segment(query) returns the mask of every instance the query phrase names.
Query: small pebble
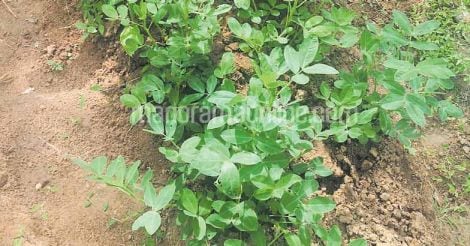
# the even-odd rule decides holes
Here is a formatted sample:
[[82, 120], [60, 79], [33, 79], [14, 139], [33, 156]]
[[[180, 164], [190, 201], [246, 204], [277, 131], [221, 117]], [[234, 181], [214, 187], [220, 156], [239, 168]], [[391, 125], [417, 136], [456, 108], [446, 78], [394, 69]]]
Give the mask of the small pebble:
[[463, 150], [465, 153], [466, 154], [470, 154], [470, 147], [469, 146], [465, 146], [464, 145]]
[[382, 193], [380, 196], [380, 198], [384, 201], [386, 201], [390, 200], [390, 195], [387, 193]]
[[373, 148], [370, 149], [369, 153], [375, 158], [379, 157], [378, 156], [378, 152], [377, 149], [373, 147]]

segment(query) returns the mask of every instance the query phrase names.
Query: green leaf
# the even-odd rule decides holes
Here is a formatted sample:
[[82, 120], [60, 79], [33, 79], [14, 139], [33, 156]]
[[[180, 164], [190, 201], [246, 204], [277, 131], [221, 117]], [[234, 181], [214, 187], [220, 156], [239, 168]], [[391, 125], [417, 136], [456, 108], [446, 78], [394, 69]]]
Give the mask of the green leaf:
[[309, 77], [301, 73], [300, 73], [298, 74], [297, 74], [292, 77], [292, 81], [296, 82], [295, 83], [303, 85], [308, 83], [309, 81]]
[[446, 79], [447, 79], [456, 75], [451, 71], [451, 70], [447, 68], [447, 64], [444, 60], [440, 59], [435, 59], [429, 58], [417, 64], [416, 68], [418, 72], [419, 73], [425, 76], [433, 78]]
[[314, 174], [315, 174], [321, 177], [325, 177], [329, 176], [333, 173], [331, 170], [324, 166], [323, 158], [321, 157], [315, 157], [310, 163], [310, 164], [312, 167]]
[[146, 205], [153, 208], [156, 207], [157, 207], [158, 202], [157, 198], [157, 194], [153, 184], [149, 183], [144, 185], [144, 201], [145, 205]]
[[439, 109], [439, 118], [443, 121], [447, 120], [448, 117], [460, 118], [464, 116], [462, 109], [461, 109], [447, 100], [442, 100], [444, 101], [439, 101], [438, 105]]
[[133, 163], [131, 167], [130, 166], [126, 174], [125, 180], [125, 184], [130, 186], [134, 186], [139, 174], [138, 168], [140, 164], [140, 161], [137, 161]]
[[348, 245], [351, 246], [366, 246], [368, 245], [366, 240], [361, 238], [359, 239], [355, 239], [350, 241]]
[[238, 9], [239, 8], [247, 10], [250, 8], [250, 0], [234, 0], [235, 5]]
[[366, 110], [362, 112], [358, 115], [358, 124], [362, 125], [363, 124], [370, 123], [368, 122], [372, 121], [374, 115], [377, 113], [378, 109], [379, 108], [371, 108], [373, 109]]
[[331, 14], [330, 19], [338, 24], [338, 25], [343, 26], [349, 25], [354, 19], [356, 15], [355, 12], [346, 8], [341, 8], [334, 8], [331, 10]]
[[288, 246], [302, 246], [302, 244], [299, 237], [296, 235], [292, 233], [287, 233], [285, 236], [286, 241]]
[[225, 52], [222, 56], [221, 60], [219, 64], [218, 68], [215, 69], [214, 74], [215, 76], [219, 78], [223, 78], [226, 75], [231, 73], [235, 71], [234, 58], [234, 57], [233, 53], [229, 52]]
[[284, 49], [284, 57], [286, 61], [287, 65], [292, 72], [296, 74], [299, 72], [301, 66], [302, 56], [302, 55], [293, 48], [291, 46], [287, 45]]
[[156, 134], [163, 135], [164, 133], [164, 129], [163, 120], [159, 113], [151, 113], [150, 117], [147, 120], [150, 127], [152, 131]]
[[237, 36], [243, 39], [247, 39], [250, 38], [252, 31], [252, 30], [251, 26], [247, 23], [243, 24], [243, 27], [238, 21], [238, 20], [232, 17], [230, 17], [227, 19], [227, 23], [231, 31]]
[[301, 240], [302, 245], [311, 245], [312, 242], [311, 235], [310, 231], [311, 229], [305, 225], [301, 225], [303, 226], [300, 226], [298, 234], [299, 234], [300, 242]]
[[232, 162], [241, 164], [246, 165], [254, 165], [260, 162], [261, 162], [261, 158], [257, 155], [253, 153], [249, 152], [238, 152], [240, 153], [235, 153], [231, 158], [231, 160]]
[[182, 160], [189, 163], [190, 162], [199, 154], [199, 150], [195, 148], [199, 145], [200, 141], [201, 143], [201, 138], [197, 136], [194, 136], [184, 141], [181, 145], [179, 152], [180, 156]]
[[432, 32], [436, 29], [439, 28], [440, 24], [439, 21], [433, 20], [429, 21], [427, 21], [416, 26], [413, 31], [413, 36], [419, 36], [431, 33]]
[[114, 176], [119, 184], [123, 184], [126, 172], [126, 166], [124, 158], [122, 156], [118, 156], [117, 158], [112, 161], [107, 171], [106, 176], [110, 177]]
[[330, 35], [336, 30], [334, 25], [330, 25], [326, 24], [326, 25], [323, 24], [321, 25], [316, 26], [309, 31], [311, 33], [318, 37], [322, 38], [326, 37]]
[[229, 143], [238, 145], [246, 143], [252, 141], [252, 137], [249, 132], [248, 132], [244, 129], [240, 127], [237, 127], [232, 129], [228, 129], [222, 132], [220, 136], [221, 136], [223, 140]]
[[197, 216], [197, 226], [194, 231], [195, 231], [195, 235], [197, 240], [202, 240], [206, 235], [206, 223], [203, 217]]
[[305, 28], [307, 28], [308, 29], [313, 27], [321, 23], [324, 19], [322, 16], [314, 16], [312, 17], [305, 22]]
[[404, 106], [405, 101], [405, 97], [401, 95], [393, 94], [388, 94], [381, 102], [381, 107], [386, 110], [396, 110]]
[[325, 240], [327, 245], [330, 246], [341, 246], [342, 244], [342, 240], [341, 231], [337, 225], [334, 225], [328, 233], [326, 240]]
[[261, 201], [265, 201], [271, 198], [273, 191], [273, 189], [271, 188], [260, 188], [262, 189], [257, 189], [254, 194], [254, 197], [259, 200]]
[[411, 33], [413, 27], [412, 26], [408, 18], [403, 12], [396, 10], [394, 10], [393, 13], [393, 22], [397, 25], [406, 33]]
[[213, 118], [208, 122], [207, 126], [207, 130], [208, 128], [209, 130], [219, 128], [225, 125], [226, 123], [226, 116], [218, 116]]
[[285, 192], [282, 196], [280, 200], [281, 210], [283, 213], [292, 214], [293, 214], [295, 210], [299, 205], [300, 202], [299, 197], [289, 192]]
[[[242, 246], [244, 245], [243, 241], [236, 239], [229, 239], [224, 241], [224, 246]], [[248, 2], [249, 4], [249, 1]]]
[[103, 173], [105, 169], [107, 162], [107, 158], [104, 156], [100, 156], [93, 159], [90, 164], [90, 168], [93, 173], [98, 176], [101, 176]]
[[225, 161], [229, 159], [215, 151], [210, 149], [207, 147], [203, 147], [200, 151], [196, 158], [191, 162], [191, 168], [193, 168], [197, 170], [203, 174], [209, 176], [218, 176], [220, 172], [220, 170], [224, 162]]
[[144, 42], [144, 38], [142, 34], [141, 35], [140, 30], [138, 26], [128, 26], [123, 29], [123, 30], [120, 35], [120, 42], [124, 49], [128, 54], [132, 56], [140, 47]]
[[206, 87], [207, 91], [209, 94], [213, 92], [214, 92], [215, 89], [217, 85], [217, 78], [213, 75], [209, 77], [206, 83]]
[[146, 3], [146, 5], [148, 12], [152, 14], [156, 14], [158, 11], [158, 9], [155, 3]]
[[189, 86], [194, 90], [201, 93], [205, 93], [205, 86], [203, 82], [199, 79], [191, 79], [188, 83]]
[[384, 62], [384, 66], [386, 67], [395, 69], [400, 70], [407, 70], [414, 69], [414, 65], [407, 61], [395, 59], [396, 58], [389, 58]]
[[185, 209], [195, 215], [197, 215], [198, 209], [198, 200], [195, 194], [190, 190], [186, 188], [183, 188], [182, 192], [181, 190], [180, 199], [181, 203], [184, 208]]
[[393, 124], [392, 120], [388, 114], [386, 112], [382, 111], [379, 114], [380, 127], [383, 132], [387, 134], [392, 130], [392, 124]]
[[340, 38], [339, 43], [340, 41], [340, 46], [344, 48], [350, 48], [356, 44], [359, 40], [359, 37], [356, 32], [347, 32]]
[[224, 229], [226, 226], [230, 224], [230, 220], [226, 218], [221, 217], [219, 214], [212, 214], [208, 216], [206, 220], [207, 224], [219, 229]]
[[238, 95], [234, 93], [229, 91], [216, 91], [209, 97], [208, 101], [215, 104], [219, 106], [225, 106], [231, 102], [231, 101]]
[[128, 107], [133, 108], [137, 107], [141, 105], [140, 100], [139, 102], [138, 98], [131, 94], [125, 94], [120, 97], [120, 99], [121, 103], [125, 106]]
[[218, 180], [220, 184], [220, 188], [225, 194], [233, 199], [236, 199], [240, 197], [241, 192], [241, 188], [240, 177], [239, 172], [237, 168], [232, 162], [226, 161], [222, 166]]
[[165, 157], [167, 159], [174, 163], [179, 161], [179, 157], [178, 152], [172, 149], [167, 148], [163, 147], [159, 147], [159, 152], [163, 154]]
[[396, 30], [390, 25], [386, 25], [382, 30], [382, 38], [386, 41], [398, 46], [403, 46], [408, 44], [409, 42], [409, 40], [405, 37], [404, 37]]
[[260, 150], [266, 153], [271, 154], [277, 154], [282, 152], [283, 150], [283, 148], [274, 140], [262, 138], [256, 138], [256, 147]]
[[250, 233], [250, 237], [251, 243], [252, 245], [256, 245], [263, 246], [267, 245], [267, 242], [265, 233], [262, 227], [260, 226], [259, 226], [257, 231], [253, 232]]
[[440, 48], [436, 45], [436, 44], [428, 42], [420, 41], [412, 41], [411, 43], [410, 41], [410, 46], [419, 50], [436, 50]]
[[141, 106], [139, 106], [131, 113], [130, 118], [130, 124], [133, 125], [137, 124], [143, 117], [143, 107]]
[[330, 66], [323, 64], [316, 64], [311, 66], [303, 68], [303, 71], [308, 74], [328, 74], [326, 75], [338, 74], [339, 72], [334, 68]]
[[407, 104], [405, 108], [406, 108], [406, 111], [411, 120], [420, 126], [424, 126], [426, 123], [425, 117], [423, 112], [418, 106], [411, 104]]
[[275, 185], [273, 192], [273, 196], [279, 198], [281, 198], [284, 192], [288, 190], [291, 186], [302, 181], [302, 179], [300, 176], [290, 173], [281, 177], [279, 180]]
[[102, 7], [102, 9], [103, 13], [111, 19], [113, 20], [117, 20], [119, 17], [118, 13], [115, 8], [111, 5], [107, 4], [103, 4]]
[[234, 223], [237, 228], [241, 231], [257, 231], [259, 226], [258, 224], [258, 220], [256, 212], [253, 209], [249, 208], [245, 205], [241, 210], [239, 214], [240, 215], [239, 219], [240, 221], [239, 225], [238, 223]]
[[318, 38], [308, 38], [303, 41], [299, 46], [299, 50], [298, 54], [300, 57], [300, 67], [303, 68], [307, 67], [309, 64], [313, 62], [318, 51], [319, 43]]
[[147, 211], [147, 212], [143, 214], [138, 218], [136, 219], [132, 225], [132, 230], [136, 230], [144, 226], [146, 230], [149, 235], [152, 235], [157, 231], [161, 224], [161, 217], [159, 213], [155, 211]]
[[171, 108], [170, 111], [167, 112], [166, 116], [165, 129], [165, 133], [166, 139], [172, 139], [174, 135], [176, 132], [178, 121], [178, 114], [179, 112], [177, 108]]
[[214, 10], [213, 15], [218, 15], [226, 13], [230, 11], [232, 7], [231, 5], [227, 4], [220, 4], [222, 5], [218, 5], [216, 9]]
[[164, 187], [160, 190], [158, 195], [156, 198], [156, 202], [154, 205], [153, 209], [158, 211], [159, 210], [163, 209], [166, 205], [167, 206], [172, 199], [175, 192], [176, 187], [174, 182], [172, 182]]
[[314, 213], [319, 214], [323, 214], [332, 211], [335, 207], [335, 202], [329, 198], [325, 197], [316, 197], [312, 199], [305, 205], [307, 209], [312, 211]]

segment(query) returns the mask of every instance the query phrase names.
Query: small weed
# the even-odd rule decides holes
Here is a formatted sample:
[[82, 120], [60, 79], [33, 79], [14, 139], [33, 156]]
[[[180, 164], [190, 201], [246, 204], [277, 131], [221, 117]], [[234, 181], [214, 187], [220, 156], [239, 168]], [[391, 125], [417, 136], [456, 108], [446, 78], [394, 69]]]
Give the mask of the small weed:
[[102, 90], [102, 86], [98, 84], [93, 84], [92, 86], [91, 84], [90, 90], [96, 92], [100, 92]]
[[47, 63], [52, 71], [62, 71], [64, 68], [64, 64], [62, 62], [53, 60], [48, 60]]
[[85, 109], [86, 107], [86, 97], [84, 95], [80, 95], [79, 98], [79, 105], [80, 109]]
[[24, 227], [22, 226], [21, 225], [19, 231], [15, 237], [14, 239], [13, 237], [13, 246], [22, 246], [24, 241]]
[[442, 163], [438, 165], [438, 170], [440, 173], [440, 175], [433, 178], [434, 180], [447, 186], [449, 194], [453, 195], [455, 197], [459, 197], [463, 194], [468, 193], [468, 185], [470, 176], [467, 172], [467, 170], [469, 163], [465, 161], [463, 162], [457, 162], [451, 158], [446, 158]]
[[85, 201], [84, 202], [84, 207], [87, 208], [91, 206], [93, 204], [91, 199], [92, 199], [95, 194], [94, 192], [89, 192], [87, 197]]
[[47, 186], [46, 187], [46, 188], [49, 192], [54, 193], [58, 192], [59, 190], [59, 188], [55, 185], [49, 185]]
[[78, 116], [73, 116], [69, 118], [71, 119], [70, 120], [73, 125], [77, 126], [81, 126], [82, 122], [82, 118]]
[[91, 206], [92, 204], [93, 203], [89, 200], [86, 200], [84, 203], [84, 207], [87, 208]]
[[48, 218], [48, 214], [46, 210], [44, 208], [44, 203], [38, 203], [33, 205], [30, 210], [32, 214], [33, 214], [44, 220], [47, 220]]
[[114, 218], [110, 218], [107, 223], [107, 228], [108, 230], [113, 228], [113, 227], [120, 221]]
[[[439, 57], [444, 57], [449, 60], [451, 68], [459, 73], [463, 73], [470, 68], [470, 60], [468, 56], [469, 51], [467, 47], [468, 41], [470, 39], [470, 26], [465, 20], [461, 20], [463, 14], [468, 13], [469, 1], [451, 0], [429, 0], [424, 2], [421, 4], [415, 4], [412, 13], [412, 19], [416, 21], [422, 21], [428, 19], [434, 19], [439, 21], [441, 25], [437, 31], [421, 39], [421, 40], [435, 43], [439, 48], [433, 51], [426, 51], [426, 56]], [[461, 50], [461, 48], [466, 49], [468, 50]]]
[[59, 134], [59, 138], [63, 140], [65, 140], [69, 138], [70, 138], [70, 134], [66, 132], [62, 132], [60, 133]]

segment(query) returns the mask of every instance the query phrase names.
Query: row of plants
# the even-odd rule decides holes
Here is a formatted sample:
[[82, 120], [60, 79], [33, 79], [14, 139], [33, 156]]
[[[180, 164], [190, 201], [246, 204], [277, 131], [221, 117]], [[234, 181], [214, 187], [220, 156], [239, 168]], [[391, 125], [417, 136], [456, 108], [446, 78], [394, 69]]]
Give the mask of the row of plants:
[[[320, 157], [308, 161], [302, 156], [314, 148], [313, 141], [329, 141], [344, 142], [349, 139], [363, 143], [380, 140], [384, 136], [397, 137], [409, 150], [426, 122], [426, 117], [437, 114], [442, 120], [463, 115], [461, 110], [444, 97], [444, 91], [453, 88], [452, 73], [443, 59], [416, 57], [417, 51], [438, 49], [433, 43], [420, 41], [422, 36], [431, 34], [440, 24], [432, 20], [413, 26], [403, 12], [393, 12], [393, 22], [381, 28], [370, 23], [365, 27], [354, 27], [355, 13], [345, 8], [318, 8], [316, 1], [258, 1], [236, 0], [233, 4], [210, 0], [161, 1], [157, 0], [103, 0], [99, 1], [81, 0], [85, 20], [77, 25], [86, 35], [105, 32], [105, 26], [120, 25], [119, 38], [125, 53], [145, 61], [140, 82], [128, 86], [120, 99], [125, 106], [131, 109], [130, 122], [133, 126], [144, 119], [148, 133], [162, 136], [173, 147], [162, 147], [158, 149], [171, 163], [172, 175], [165, 186], [157, 189], [152, 182], [152, 169], [140, 176], [138, 162], [127, 165], [121, 156], [109, 163], [105, 157], [98, 157], [90, 162], [75, 160], [79, 165], [92, 173], [92, 179], [114, 187], [145, 204], [148, 208], [133, 222], [132, 229], [144, 228], [149, 235], [154, 235], [161, 227], [161, 210], [177, 210], [176, 224], [180, 229], [181, 238], [191, 245], [255, 245], [309, 245], [313, 242], [322, 242], [326, 245], [341, 245], [343, 241], [339, 226], [325, 227], [322, 223], [323, 216], [335, 208], [334, 200], [320, 193], [317, 179], [331, 175]], [[361, 55], [348, 71], [340, 71], [322, 62], [332, 51], [358, 47]], [[228, 28], [239, 49], [218, 55], [213, 52], [215, 39], [220, 37], [222, 28]], [[294, 97], [296, 89], [309, 83], [318, 83], [314, 104], [308, 105]], [[254, 70], [237, 81], [232, 79], [236, 70], [235, 55], [249, 56]], [[311, 110], [314, 106], [327, 108], [327, 117], [322, 117]], [[349, 241], [349, 245], [367, 245], [364, 239]]]

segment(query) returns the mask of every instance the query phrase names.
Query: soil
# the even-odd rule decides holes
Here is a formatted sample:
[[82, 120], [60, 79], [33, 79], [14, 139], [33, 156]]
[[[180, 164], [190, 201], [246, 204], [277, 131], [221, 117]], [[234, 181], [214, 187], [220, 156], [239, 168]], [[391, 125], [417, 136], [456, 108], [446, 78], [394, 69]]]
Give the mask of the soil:
[[[17, 17], [8, 12], [4, 5], [0, 4], [0, 195], [0, 245], [12, 245], [13, 241], [22, 241], [24, 245], [139, 245], [142, 235], [131, 231], [130, 215], [139, 209], [139, 205], [117, 192], [85, 179], [86, 174], [73, 165], [68, 157], [80, 157], [87, 160], [98, 155], [113, 157], [123, 155], [129, 160], [141, 159], [145, 165], [154, 168], [158, 180], [165, 176], [162, 172], [166, 163], [158, 154], [157, 147], [151, 136], [138, 128], [129, 128], [128, 113], [120, 106], [117, 92], [122, 85], [121, 76], [127, 72], [119, 66], [118, 57], [109, 41], [93, 42], [83, 42], [73, 25], [80, 17], [74, 8], [76, 2], [47, 0], [39, 1], [5, 1]], [[51, 71], [48, 60], [64, 63], [64, 71]], [[107, 93], [91, 91], [90, 86], [99, 83]]]
[[[143, 169], [150, 167], [155, 171], [156, 180], [167, 179], [167, 162], [158, 153], [158, 141], [139, 127], [131, 128], [128, 122], [129, 112], [119, 105], [120, 90], [135, 77], [135, 71], [129, 71], [128, 57], [120, 52], [119, 44], [112, 39], [95, 38], [84, 42], [72, 25], [81, 17], [75, 8], [77, 1], [51, 0], [29, 1], [28, 0], [5, 1], [17, 17], [15, 18], [0, 2], [0, 245], [11, 245], [14, 241], [29, 245], [140, 245], [144, 237], [143, 232], [132, 232], [130, 228], [135, 214], [142, 208], [120, 193], [85, 179], [86, 174], [70, 162], [70, 157], [79, 157], [88, 160], [101, 154], [112, 158], [122, 154], [128, 160], [143, 160]], [[410, 155], [394, 140], [385, 139], [382, 143], [363, 146], [352, 142], [342, 145], [316, 143], [317, 148], [304, 158], [322, 156], [327, 166], [333, 169], [334, 177], [321, 179], [322, 192], [333, 196], [338, 208], [326, 217], [326, 224], [340, 224], [345, 239], [363, 237], [374, 245], [470, 245], [470, 215], [466, 212], [441, 212], [449, 206], [470, 206], [469, 194], [449, 194], [447, 184], [436, 182], [434, 178], [442, 175], [441, 161], [449, 156], [458, 162], [468, 162], [470, 158], [470, 132], [466, 120], [447, 124], [434, 123], [420, 142], [416, 143], [417, 155]], [[405, 7], [418, 1], [385, 1], [381, 4], [365, 0], [365, 4], [378, 4], [386, 12], [395, 7]], [[161, 245], [177, 245], [177, 234], [174, 227], [170, 227]], [[252, 69], [245, 57], [237, 54], [237, 65], [244, 74]], [[47, 62], [51, 60], [65, 65], [62, 71], [53, 71]], [[96, 84], [101, 86], [100, 92], [89, 89]], [[165, 220], [172, 222], [174, 215], [168, 214]], [[370, 18], [384, 14], [377, 10]], [[355, 4], [363, 9], [369, 7]]]

